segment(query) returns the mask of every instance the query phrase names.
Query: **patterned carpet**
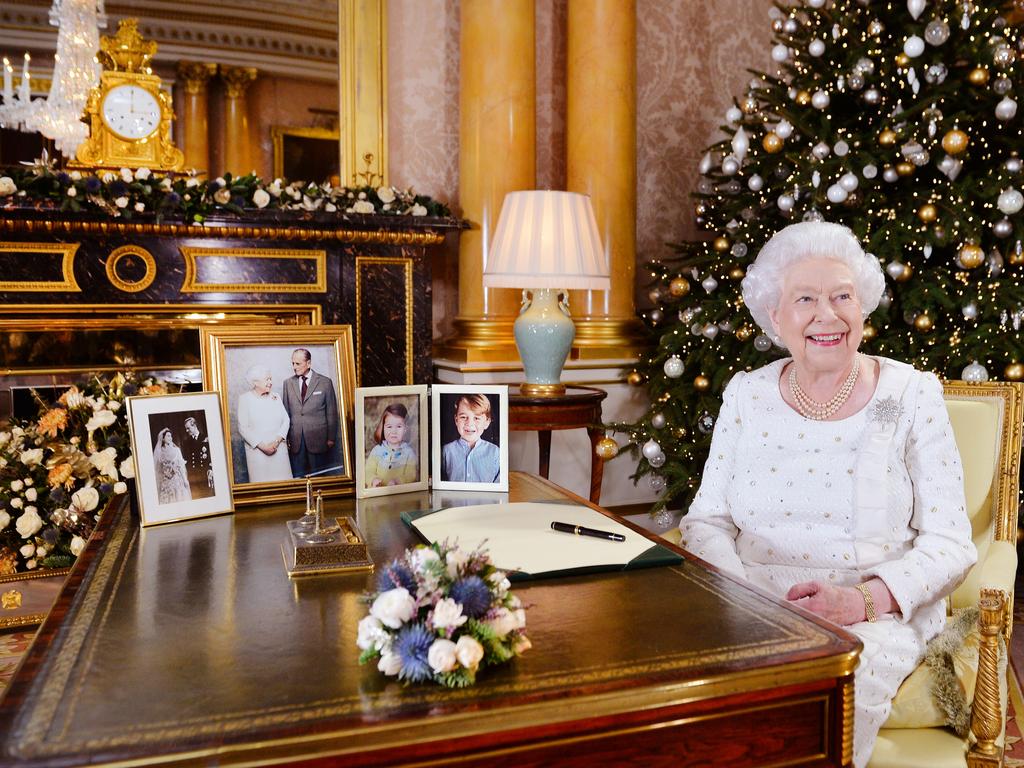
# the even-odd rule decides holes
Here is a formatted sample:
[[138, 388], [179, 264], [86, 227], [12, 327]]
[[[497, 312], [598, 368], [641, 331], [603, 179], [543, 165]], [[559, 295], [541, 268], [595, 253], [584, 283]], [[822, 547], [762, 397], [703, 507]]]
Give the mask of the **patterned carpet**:
[[35, 634], [34, 629], [27, 631], [14, 631], [0, 634], [0, 695], [5, 690], [20, 662], [22, 657], [29, 647]]

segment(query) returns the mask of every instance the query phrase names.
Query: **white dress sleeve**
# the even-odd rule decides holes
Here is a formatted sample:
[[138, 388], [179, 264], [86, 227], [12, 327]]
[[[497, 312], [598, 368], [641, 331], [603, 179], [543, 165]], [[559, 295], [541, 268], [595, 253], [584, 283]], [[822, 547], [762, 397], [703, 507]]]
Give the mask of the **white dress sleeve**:
[[945, 597], [961, 582], [967, 571], [977, 561], [977, 552], [971, 538], [971, 527], [966, 512], [962, 465], [943, 398], [941, 385], [934, 374], [924, 374], [919, 379], [912, 423], [906, 446], [906, 465], [913, 488], [913, 513], [910, 524], [917, 533], [911, 549], [898, 559], [881, 563], [868, 571], [868, 575], [877, 576], [883, 580], [895, 598], [902, 613], [900, 620], [909, 621], [917, 609]]
[[745, 374], [739, 371], [726, 387], [699, 489], [687, 513], [679, 524], [682, 535], [681, 546], [702, 559], [739, 578], [746, 579], [745, 569], [736, 549], [736, 540], [739, 530], [733, 520], [727, 497], [727, 490], [732, 477], [736, 451], [742, 430], [742, 423], [738, 403], [738, 392]]

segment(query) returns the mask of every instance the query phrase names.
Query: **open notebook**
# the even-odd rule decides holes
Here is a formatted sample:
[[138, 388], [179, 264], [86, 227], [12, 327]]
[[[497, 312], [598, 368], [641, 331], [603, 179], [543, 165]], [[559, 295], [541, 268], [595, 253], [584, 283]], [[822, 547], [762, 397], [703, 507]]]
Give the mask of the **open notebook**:
[[[681, 562], [681, 556], [588, 507], [574, 504], [534, 502], [516, 502], [455, 507], [432, 511], [404, 513], [401, 518], [429, 543], [457, 540], [462, 548], [471, 550], [484, 545], [496, 566], [511, 573], [511, 578], [527, 578], [588, 572], [632, 569]], [[616, 542], [554, 531], [550, 525], [556, 521], [622, 534], [626, 541]]]

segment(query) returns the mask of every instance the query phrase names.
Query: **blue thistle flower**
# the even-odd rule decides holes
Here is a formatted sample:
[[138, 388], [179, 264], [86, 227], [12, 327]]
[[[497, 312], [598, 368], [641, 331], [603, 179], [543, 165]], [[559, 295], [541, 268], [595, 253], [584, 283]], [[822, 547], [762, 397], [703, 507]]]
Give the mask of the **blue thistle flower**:
[[112, 493], [113, 489], [113, 485], [107, 482], [99, 484], [98, 489], [101, 495], [106, 495]]
[[231, 204], [237, 207], [241, 208], [245, 206], [245, 201], [243, 197], [238, 195], [236, 195], [231, 198]]
[[58, 182], [63, 186], [69, 186], [72, 182], [71, 176], [65, 172], [59, 172], [56, 177]]
[[119, 179], [111, 182], [109, 188], [109, 190], [112, 196], [117, 197], [127, 194], [128, 188], [124, 182]]
[[483, 580], [476, 575], [463, 578], [455, 582], [450, 589], [449, 597], [462, 605], [464, 614], [471, 618], [480, 618], [489, 610], [491, 602], [490, 592]]
[[405, 625], [398, 633], [393, 644], [394, 652], [399, 656], [402, 665], [397, 677], [412, 682], [417, 682], [428, 680], [432, 677], [432, 670], [428, 661], [429, 650], [434, 640], [433, 634], [421, 623]]
[[411, 595], [415, 596], [417, 592], [417, 583], [414, 575], [410, 569], [395, 558], [378, 576], [378, 590], [382, 592], [401, 587], [407, 589]]
[[49, 490], [49, 500], [58, 506], [62, 506], [68, 496], [62, 486], [58, 486]]
[[85, 189], [90, 194], [98, 194], [102, 188], [102, 183], [100, 179], [94, 176], [85, 179]]
[[43, 530], [41, 536], [46, 544], [51, 547], [57, 543], [58, 537], [57, 529], [53, 527], [48, 527]]

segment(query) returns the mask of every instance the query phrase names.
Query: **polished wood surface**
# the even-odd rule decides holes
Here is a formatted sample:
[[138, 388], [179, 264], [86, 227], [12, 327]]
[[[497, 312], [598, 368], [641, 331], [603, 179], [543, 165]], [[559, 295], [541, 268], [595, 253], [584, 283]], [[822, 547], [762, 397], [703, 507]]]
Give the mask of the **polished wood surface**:
[[[512, 663], [486, 672], [474, 688], [452, 691], [429, 685], [404, 686], [357, 662], [356, 626], [367, 610], [360, 598], [375, 580], [365, 573], [289, 581], [279, 552], [286, 521], [300, 512], [295, 506], [270, 506], [251, 512], [141, 530], [124, 505], [108, 510], [0, 706], [0, 764], [12, 766], [124, 763], [159, 764], [466, 765], [843, 765], [849, 763], [852, 720], [852, 676], [858, 644], [849, 634], [730, 580], [690, 557], [678, 566], [524, 582], [515, 587], [528, 608], [527, 626], [534, 648]], [[431, 506], [427, 492], [331, 503], [331, 514], [354, 513], [379, 568], [414, 542], [399, 513]], [[581, 500], [536, 477], [511, 474], [511, 500]]]
[[607, 392], [601, 389], [579, 386], [568, 386], [565, 393], [560, 395], [539, 396], [523, 395], [519, 387], [509, 387], [509, 428], [514, 431], [538, 431], [539, 473], [543, 478], [549, 478], [551, 438], [552, 430], [586, 428], [591, 444], [591, 476], [589, 498], [595, 504], [599, 503], [603, 476], [603, 461], [596, 453], [597, 443], [603, 438], [602, 421], [602, 402], [607, 396]]

